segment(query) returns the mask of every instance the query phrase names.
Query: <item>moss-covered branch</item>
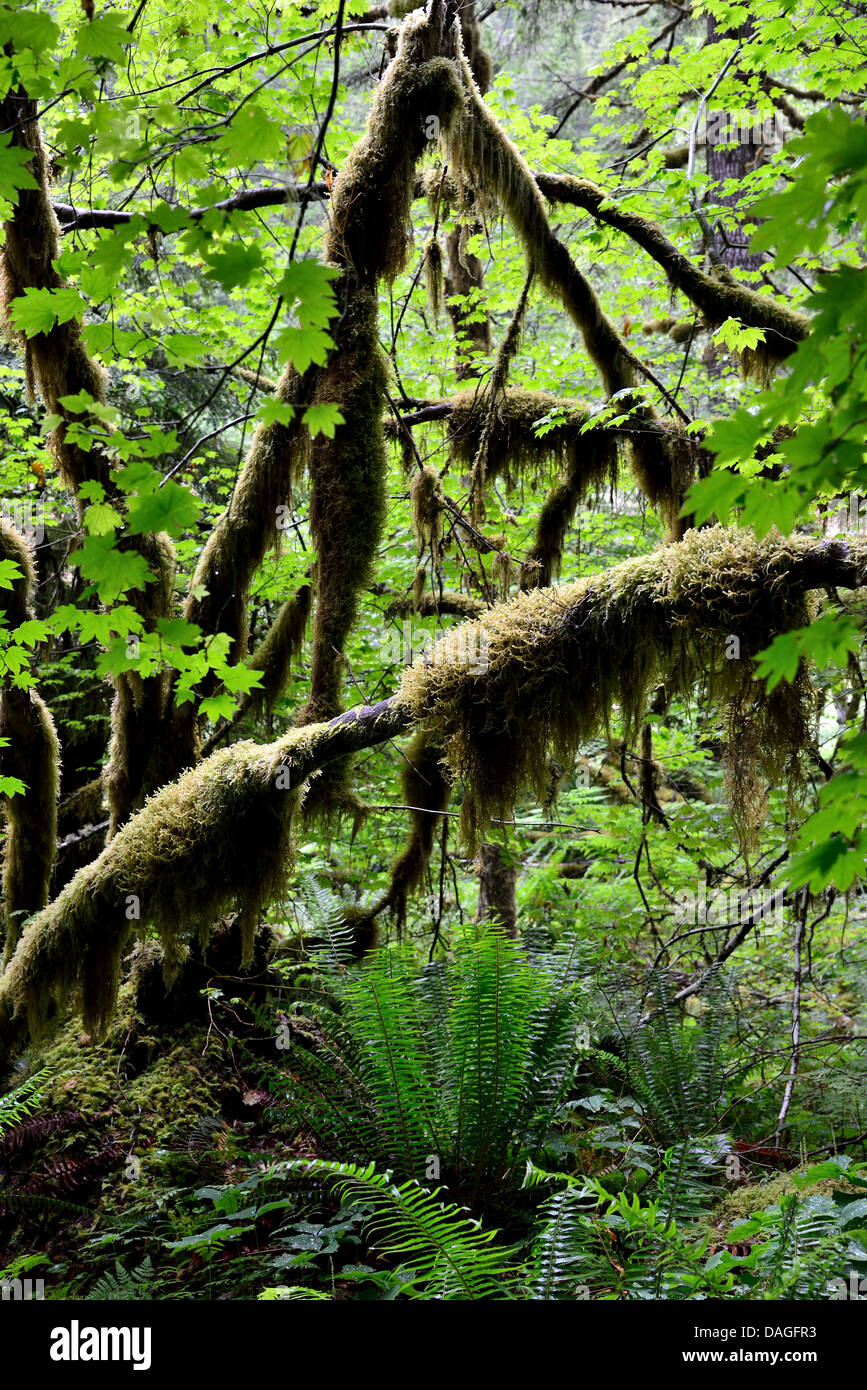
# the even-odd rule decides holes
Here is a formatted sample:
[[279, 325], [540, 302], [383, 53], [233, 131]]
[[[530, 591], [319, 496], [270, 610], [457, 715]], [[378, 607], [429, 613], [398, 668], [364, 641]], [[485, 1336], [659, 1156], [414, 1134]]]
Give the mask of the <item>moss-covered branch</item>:
[[[616, 702], [633, 738], [644, 715], [646, 693], [663, 679], [669, 693], [691, 693], [696, 686], [735, 710], [728, 736], [737, 765], [759, 765], [772, 776], [792, 774], [807, 737], [804, 708], [810, 694], [803, 675], [765, 697], [753, 676], [753, 658], [775, 635], [805, 622], [810, 591], [831, 585], [854, 589], [867, 584], [867, 541], [769, 537], [760, 542], [746, 532], [711, 528], [585, 580], [521, 596], [450, 632], [426, 658], [405, 672], [398, 694], [376, 706], [353, 709], [327, 724], [309, 725], [263, 747], [245, 742], [215, 754], [151, 798], [93, 864], [87, 866], [28, 926], [0, 983], [0, 1042], [6, 1051], [45, 1016], [51, 998], [77, 997], [93, 1024], [109, 1014], [123, 946], [135, 923], [157, 925], [170, 955], [232, 905], [238, 905], [248, 943], [262, 906], [280, 887], [289, 866], [291, 821], [308, 778], [333, 759], [379, 744], [416, 725], [427, 748], [442, 749], [451, 774], [464, 782], [464, 827], [472, 839], [493, 815], [508, 819], [519, 787], [528, 785], [548, 794], [551, 754], [567, 761], [583, 739], [605, 727]], [[740, 637], [740, 660], [726, 660], [726, 638]]]
[[[490, 817], [508, 819], [519, 787], [531, 786], [542, 800], [548, 787], [550, 755], [566, 765], [581, 742], [607, 723], [612, 706], [618, 705], [629, 739], [636, 736], [650, 688], [662, 682], [670, 695], [691, 693], [696, 685], [731, 713], [729, 770], [736, 818], [748, 836], [757, 816], [756, 770], [797, 780], [799, 756], [809, 738], [807, 723], [810, 692], [804, 671], [765, 698], [761, 684], [753, 680], [753, 658], [776, 634], [809, 622], [806, 594], [830, 582], [856, 588], [867, 578], [867, 543], [859, 538], [845, 544], [803, 538], [755, 540], [750, 533], [718, 528], [690, 532], [684, 540], [585, 580], [533, 592], [495, 608], [444, 638], [426, 661], [406, 671], [399, 693], [466, 787], [462, 813], [464, 831], [472, 842], [482, 835]], [[460, 653], [485, 653], [486, 670], [471, 672]], [[727, 659], [726, 638], [738, 636], [740, 659]]]
[[717, 326], [729, 317], [737, 318], [747, 326], [764, 329], [766, 335], [764, 344], [757, 348], [753, 357], [744, 356], [744, 369], [761, 373], [762, 364], [786, 359], [809, 332], [809, 318], [737, 282], [729, 274], [708, 274], [695, 265], [669, 241], [657, 224], [637, 214], [618, 209], [606, 192], [591, 182], [570, 176], [537, 173], [534, 178], [540, 190], [550, 200], [574, 205], [588, 211], [597, 221], [623, 232], [661, 267], [673, 289], [681, 291], [701, 312], [710, 326]]

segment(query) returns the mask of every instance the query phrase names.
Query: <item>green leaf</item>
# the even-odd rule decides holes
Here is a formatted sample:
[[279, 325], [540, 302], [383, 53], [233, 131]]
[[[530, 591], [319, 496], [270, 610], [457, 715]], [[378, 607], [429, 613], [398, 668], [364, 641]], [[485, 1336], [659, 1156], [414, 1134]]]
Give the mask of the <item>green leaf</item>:
[[311, 364], [324, 365], [327, 360], [329, 352], [333, 345], [330, 335], [321, 328], [287, 327], [280, 333], [276, 343], [278, 354], [281, 362], [290, 361], [299, 373], [303, 373]]
[[81, 316], [85, 309], [85, 304], [78, 291], [69, 287], [54, 289], [29, 289], [10, 303], [9, 316], [14, 326], [29, 337], [48, 332], [58, 323], [63, 323]]
[[170, 535], [178, 536], [185, 530], [192, 528], [195, 524], [202, 505], [185, 486], [170, 480], [160, 488], [143, 496], [134, 497], [129, 504], [128, 528], [131, 534], [141, 534], [166, 530]]
[[83, 575], [95, 583], [100, 600], [107, 603], [112, 602], [131, 589], [144, 589], [150, 575], [149, 567], [143, 556], [131, 551], [120, 551], [110, 536], [88, 536], [81, 548], [72, 556], [71, 563], [79, 567]]
[[85, 509], [83, 519], [87, 530], [94, 535], [104, 535], [112, 532], [122, 526], [123, 519], [119, 512], [110, 504], [99, 502], [91, 505]]
[[233, 697], [229, 694], [220, 694], [202, 700], [199, 705], [199, 714], [216, 723], [220, 718], [231, 718], [235, 710], [235, 703]]
[[321, 433], [329, 438], [334, 438], [336, 426], [346, 422], [338, 406], [330, 403], [322, 403], [306, 408], [303, 417], [303, 423], [307, 425], [312, 436]]
[[80, 56], [105, 60], [119, 64], [125, 61], [125, 47], [132, 42], [124, 17], [114, 12], [91, 20], [83, 25], [78, 32], [76, 50]]

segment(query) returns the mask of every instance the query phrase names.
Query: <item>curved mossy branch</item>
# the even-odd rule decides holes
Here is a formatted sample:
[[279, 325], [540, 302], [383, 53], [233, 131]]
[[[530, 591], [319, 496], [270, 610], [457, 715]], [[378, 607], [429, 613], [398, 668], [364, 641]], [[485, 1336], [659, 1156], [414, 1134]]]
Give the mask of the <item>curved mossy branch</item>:
[[[122, 949], [135, 920], [158, 927], [172, 952], [238, 903], [248, 943], [262, 905], [278, 890], [287, 870], [291, 823], [304, 782], [329, 762], [391, 739], [415, 725], [431, 747], [442, 747], [449, 771], [465, 784], [465, 827], [471, 837], [485, 828], [485, 815], [509, 819], [519, 786], [549, 787], [551, 753], [566, 761], [581, 741], [607, 725], [613, 703], [625, 714], [628, 736], [635, 736], [645, 713], [645, 693], [662, 679], [671, 693], [691, 693], [698, 683], [710, 697], [738, 703], [760, 740], [748, 750], [775, 772], [803, 750], [803, 684], [782, 683], [767, 699], [753, 676], [752, 656], [778, 632], [803, 623], [809, 591], [834, 586], [853, 589], [867, 585], [867, 540], [825, 541], [807, 537], [755, 539], [749, 532], [711, 528], [585, 580], [521, 596], [452, 631], [431, 654], [406, 672], [396, 695], [377, 705], [352, 709], [326, 724], [307, 725], [264, 747], [246, 741], [216, 754], [149, 799], [106, 849], [30, 922], [0, 983], [0, 1053], [7, 1052], [44, 1019], [51, 999], [76, 995], [92, 1025], [109, 1018]], [[725, 663], [725, 638], [735, 632], [741, 639], [742, 660]]]
[[[731, 780], [756, 763], [772, 778], [784, 773], [797, 781], [797, 760], [808, 739], [809, 691], [804, 673], [766, 697], [761, 684], [753, 680], [754, 658], [775, 635], [810, 621], [804, 595], [838, 577], [840, 585], [857, 588], [867, 579], [867, 541], [839, 544], [804, 538], [755, 540], [750, 533], [716, 527], [689, 533], [683, 540], [584, 580], [523, 595], [493, 609], [440, 642], [424, 664], [417, 663], [404, 674], [399, 697], [409, 703], [415, 720], [442, 749], [453, 775], [465, 783], [462, 824], [470, 843], [478, 842], [491, 818], [508, 819], [519, 787], [530, 786], [543, 801], [548, 789], [550, 756], [567, 765], [580, 743], [606, 725], [613, 705], [619, 706], [629, 740], [637, 735], [649, 690], [662, 682], [670, 695], [691, 693], [695, 687], [735, 712], [729, 723]], [[485, 675], [471, 674], [455, 653], [486, 652]], [[726, 660], [726, 638], [739, 636], [741, 660]], [[752, 807], [733, 808], [748, 829], [752, 824]]]
[[[0, 746], [0, 768], [4, 776], [15, 777], [25, 784], [26, 790], [3, 800], [6, 819], [6, 840], [3, 863], [5, 955], [8, 960], [18, 940], [24, 920], [47, 903], [57, 841], [57, 802], [60, 768], [60, 747], [52, 717], [42, 698], [33, 690], [6, 684], [0, 693], [0, 738], [8, 740], [8, 746]], [[30, 617], [30, 596], [36, 580], [31, 551], [10, 522], [0, 516], [0, 559], [15, 562], [21, 574], [10, 589], [0, 590], [0, 607], [10, 628], [14, 629]]]
[[40, 1028], [54, 999], [62, 1005], [72, 999], [83, 1011], [88, 1027], [99, 1030], [109, 1021], [114, 1003], [122, 953], [132, 931], [150, 924], [159, 928], [167, 961], [176, 964], [190, 940], [207, 933], [219, 915], [237, 906], [248, 954], [261, 908], [280, 891], [291, 865], [291, 825], [305, 781], [320, 767], [359, 748], [373, 746], [407, 729], [409, 713], [391, 701], [378, 706], [351, 711], [331, 723], [296, 729], [265, 747], [244, 741], [216, 753], [150, 798], [100, 855], [77, 874], [50, 906], [31, 920], [0, 983], [0, 1054]]
[[680, 291], [700, 310], [709, 325], [716, 327], [729, 317], [738, 318], [745, 326], [764, 329], [766, 335], [765, 342], [742, 356], [745, 374], [762, 376], [768, 368], [788, 357], [809, 332], [809, 318], [737, 282], [728, 274], [711, 275], [698, 268], [668, 240], [657, 224], [639, 215], [619, 209], [604, 190], [588, 181], [571, 176], [536, 173], [535, 183], [549, 200], [575, 205], [590, 213], [596, 220], [623, 232], [661, 267], [673, 289]]
[[528, 261], [544, 285], [558, 298], [582, 334], [589, 353], [610, 395], [635, 384], [641, 366], [603, 311], [594, 290], [550, 227], [544, 200], [527, 163], [484, 102], [465, 59], [460, 63], [466, 91], [466, 107], [463, 119], [446, 132], [445, 142], [452, 162], [460, 177], [471, 183], [476, 199], [502, 210], [523, 245]]

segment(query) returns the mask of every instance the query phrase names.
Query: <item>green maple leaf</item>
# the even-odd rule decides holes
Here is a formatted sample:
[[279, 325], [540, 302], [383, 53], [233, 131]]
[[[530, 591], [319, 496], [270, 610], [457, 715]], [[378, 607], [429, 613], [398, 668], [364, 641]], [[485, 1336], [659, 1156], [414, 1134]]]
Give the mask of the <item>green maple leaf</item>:
[[128, 527], [131, 534], [140, 534], [164, 530], [175, 537], [195, 525], [200, 509], [200, 503], [185, 486], [169, 480], [160, 488], [143, 496], [132, 498], [129, 508]]
[[345, 423], [343, 416], [337, 405], [330, 403], [322, 403], [307, 408], [303, 416], [303, 423], [307, 425], [312, 436], [321, 433], [329, 438], [334, 438], [336, 426]]
[[329, 334], [319, 327], [287, 327], [280, 333], [276, 344], [280, 361], [291, 361], [299, 373], [303, 373], [311, 364], [324, 365], [334, 343]]
[[143, 589], [151, 576], [148, 565], [144, 557], [134, 552], [120, 550], [114, 543], [113, 537], [90, 535], [72, 558], [72, 563], [80, 568], [83, 575], [95, 583], [100, 601], [107, 603], [113, 602], [129, 589]]
[[58, 323], [63, 323], [81, 316], [86, 307], [78, 291], [68, 286], [56, 289], [38, 289], [30, 288], [12, 302], [9, 308], [9, 317], [14, 326], [29, 338], [41, 333], [48, 333]]
[[80, 56], [120, 63], [124, 61], [126, 47], [132, 40], [124, 18], [116, 13], [110, 13], [84, 23], [78, 32], [76, 48]]

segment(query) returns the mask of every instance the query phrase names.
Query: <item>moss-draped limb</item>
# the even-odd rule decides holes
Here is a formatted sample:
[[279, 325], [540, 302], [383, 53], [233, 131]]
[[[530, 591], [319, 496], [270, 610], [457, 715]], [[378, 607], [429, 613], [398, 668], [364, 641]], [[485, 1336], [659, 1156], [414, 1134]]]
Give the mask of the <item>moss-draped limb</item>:
[[759, 370], [761, 357], [771, 363], [788, 357], [809, 332], [809, 317], [737, 282], [730, 274], [708, 274], [695, 265], [670, 242], [656, 223], [639, 215], [618, 208], [605, 191], [589, 181], [570, 176], [536, 173], [535, 183], [549, 200], [571, 204], [587, 211], [598, 221], [623, 232], [661, 267], [673, 289], [681, 291], [703, 314], [708, 324], [717, 326], [729, 317], [735, 317], [747, 326], [764, 329], [766, 335], [764, 344], [759, 345], [752, 357], [745, 355], [743, 365], [746, 372]]
[[[637, 734], [649, 690], [663, 680], [667, 692], [689, 694], [697, 683], [707, 696], [736, 710], [729, 725], [734, 763], [761, 767], [769, 776], [797, 775], [796, 759], [805, 742], [808, 695], [804, 674], [765, 697], [761, 683], [753, 681], [753, 659], [774, 634], [800, 626], [809, 619], [804, 595], [836, 573], [847, 588], [863, 584], [867, 573], [867, 542], [858, 539], [844, 545], [804, 538], [756, 540], [748, 533], [717, 528], [691, 532], [681, 541], [587, 579], [525, 595], [491, 610], [436, 646], [425, 664], [417, 663], [404, 674], [399, 697], [410, 704], [415, 719], [442, 748], [451, 772], [465, 783], [462, 824], [470, 843], [479, 841], [491, 817], [508, 818], [519, 786], [530, 786], [542, 800], [548, 787], [550, 755], [567, 764], [581, 741], [606, 724], [613, 704], [619, 705], [629, 739]], [[461, 652], [488, 653], [483, 675], [459, 660]], [[732, 632], [740, 637], [741, 660], [727, 660], [724, 642]]]
[[544, 201], [528, 164], [483, 101], [465, 58], [461, 64], [467, 96], [465, 116], [446, 133], [446, 144], [451, 159], [462, 178], [471, 181], [477, 196], [502, 210], [525, 249], [526, 256], [544, 285], [559, 299], [580, 330], [589, 353], [600, 374], [609, 394], [636, 384], [639, 363], [604, 312], [594, 291], [550, 226]]
[[[7, 959], [19, 938], [24, 919], [47, 904], [57, 836], [57, 801], [60, 767], [60, 747], [51, 713], [36, 691], [7, 684], [0, 694], [0, 738], [8, 740], [8, 746], [0, 746], [0, 768], [4, 776], [15, 777], [25, 784], [27, 790], [3, 799], [7, 825], [3, 867], [5, 950]], [[30, 596], [35, 580], [34, 562], [27, 544], [7, 519], [0, 517], [0, 559], [14, 562], [21, 573], [9, 589], [0, 590], [0, 609], [13, 630], [30, 616]]]
[[[468, 98], [464, 118], [446, 133], [446, 146], [460, 179], [472, 183], [476, 197], [501, 209], [523, 245], [529, 265], [552, 295], [557, 298], [582, 334], [588, 352], [609, 395], [630, 390], [649, 374], [604, 312], [593, 287], [551, 228], [541, 191], [526, 161], [483, 101], [465, 59], [461, 66]], [[676, 539], [683, 531], [677, 520], [684, 492], [680, 470], [681, 458], [672, 458], [666, 433], [655, 428], [656, 418], [653, 408], [636, 396], [623, 398], [639, 425], [630, 436], [630, 454], [640, 485], [652, 482], [662, 498], [671, 536]]]
[[[290, 500], [293, 480], [303, 468], [309, 443], [306, 428], [300, 424], [300, 410], [292, 421], [258, 425], [228, 505], [210, 535], [198, 561], [184, 609], [184, 618], [200, 626], [207, 636], [221, 631], [232, 637], [231, 657], [239, 662], [247, 654], [248, 630], [247, 602], [250, 582], [267, 554], [280, 538], [280, 508]], [[301, 377], [290, 364], [277, 382], [276, 399], [294, 409], [305, 401], [311, 374]]]

